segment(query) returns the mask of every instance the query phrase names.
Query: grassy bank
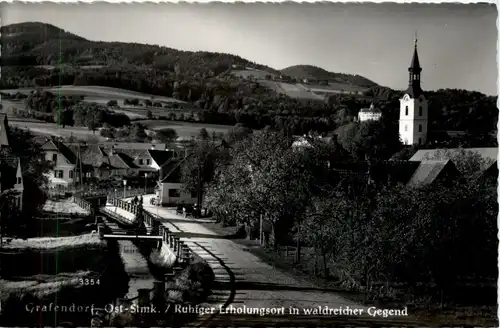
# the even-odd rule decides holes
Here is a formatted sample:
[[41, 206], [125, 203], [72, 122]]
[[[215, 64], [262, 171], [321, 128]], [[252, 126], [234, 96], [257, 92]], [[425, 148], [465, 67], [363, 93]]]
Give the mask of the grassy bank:
[[[89, 326], [92, 306], [101, 307], [126, 294], [128, 289], [128, 276], [124, 271], [123, 264], [118, 254], [118, 246], [116, 241], [103, 242], [99, 240], [95, 240], [96, 236], [84, 236], [57, 238], [39, 238], [22, 241], [14, 240], [7, 248], [2, 250], [1, 264], [2, 272], [2, 280], [0, 280], [0, 299], [2, 303], [2, 311], [0, 317], [0, 326], [32, 326], [37, 325], [52, 326], [68, 321], [83, 326]], [[65, 306], [71, 310], [57, 312], [37, 310], [32, 307], [36, 305], [51, 305]], [[70, 307], [74, 305], [74, 312]]]

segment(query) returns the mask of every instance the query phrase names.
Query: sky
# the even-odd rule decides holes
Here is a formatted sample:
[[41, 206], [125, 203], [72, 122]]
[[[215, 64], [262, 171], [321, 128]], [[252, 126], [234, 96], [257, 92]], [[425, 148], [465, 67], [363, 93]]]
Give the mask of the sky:
[[182, 50], [224, 52], [238, 55], [249, 60], [278, 69], [300, 64], [314, 65], [333, 72], [363, 75], [381, 85], [397, 89], [405, 89], [409, 80], [407, 69], [412, 58], [415, 30], [418, 34], [418, 50], [422, 69], [422, 85], [425, 90], [434, 90], [442, 88], [457, 88], [480, 91], [490, 95], [497, 95], [497, 11], [493, 5], [443, 4], [348, 3], [226, 4], [221, 3], [203, 4], [109, 4], [2, 3], [0, 7], [1, 25], [31, 21], [37, 21], [49, 23], [90, 40], [133, 42], [161, 45]]

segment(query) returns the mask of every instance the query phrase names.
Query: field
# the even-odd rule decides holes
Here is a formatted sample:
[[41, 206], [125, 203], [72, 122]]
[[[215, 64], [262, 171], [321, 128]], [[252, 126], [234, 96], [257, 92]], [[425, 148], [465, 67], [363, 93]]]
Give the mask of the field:
[[287, 95], [292, 98], [299, 99], [324, 100], [324, 97], [309, 91], [300, 84], [295, 84], [265, 80], [263, 81], [259, 81], [261, 84], [273, 90], [278, 93]]
[[21, 129], [28, 129], [35, 135], [40, 135], [64, 137], [68, 137], [72, 136], [78, 139], [84, 140], [88, 140], [90, 138], [97, 138], [101, 141], [105, 141], [107, 139], [100, 136], [97, 130], [94, 136], [93, 132], [84, 127], [73, 127], [67, 126], [63, 128], [54, 123], [36, 122], [18, 120], [15, 118], [9, 118], [9, 125], [17, 127]]
[[232, 126], [217, 125], [213, 124], [196, 123], [182, 122], [162, 120], [145, 120], [136, 122], [143, 124], [146, 128], [150, 130], [155, 131], [162, 129], [169, 128], [175, 129], [177, 133], [181, 139], [188, 139], [192, 136], [197, 136], [201, 128], [205, 128], [210, 135], [212, 132], [221, 133], [225, 134], [232, 129]]
[[[60, 86], [62, 87], [37, 88], [39, 89], [63, 96], [82, 95], [86, 97], [92, 97], [107, 101], [112, 100], [119, 100], [135, 98], [142, 100], [152, 100], [164, 103], [184, 103], [184, 102], [173, 98], [157, 96], [128, 90], [108, 87], [94, 86]], [[4, 93], [9, 93], [14, 94], [18, 92], [28, 95], [35, 89], [31, 88], [21, 88], [19, 89], [0, 90]]]
[[272, 73], [260, 70], [248, 69], [244, 69], [246, 70], [235, 70], [230, 73], [236, 77], [240, 77], [244, 79], [249, 79], [250, 76], [253, 76], [254, 79], [265, 79], [267, 75], [271, 75], [269, 76], [274, 77], [277, 75]]
[[[180, 139], [187, 139], [198, 135], [200, 129], [205, 128], [210, 134], [214, 131], [217, 133], [226, 133], [231, 127], [227, 126], [157, 120], [146, 120], [148, 111], [151, 111], [152, 115], [157, 117], [161, 116], [166, 117], [169, 113], [173, 113], [177, 116], [186, 112], [190, 112], [190, 110], [180, 109], [139, 106], [124, 105], [124, 100], [134, 98], [141, 100], [149, 100], [158, 101], [168, 106], [175, 103], [185, 103], [172, 98], [159, 97], [127, 90], [113, 88], [94, 86], [64, 86], [60, 88], [45, 88], [44, 90], [65, 96], [76, 95], [81, 95], [85, 96], [84, 101], [98, 103], [104, 105], [110, 100], [116, 100], [120, 108], [109, 108], [113, 111], [127, 115], [131, 119], [137, 122], [144, 124], [148, 130], [153, 131], [165, 128], [172, 128], [176, 130]], [[18, 118], [12, 116], [12, 108], [25, 109], [24, 101], [2, 100], [3, 112], [9, 114], [9, 123], [13, 126], [23, 129], [28, 129], [35, 135], [67, 137], [73, 136], [78, 139], [87, 140], [90, 138], [96, 138], [103, 142], [107, 139], [100, 136], [99, 131], [93, 132], [84, 127], [75, 127], [67, 126], [63, 128], [54, 123], [48, 123], [31, 119]], [[4, 93], [14, 93], [19, 92], [25, 94], [29, 94], [34, 90], [27, 88], [23, 89], [0, 90]]]

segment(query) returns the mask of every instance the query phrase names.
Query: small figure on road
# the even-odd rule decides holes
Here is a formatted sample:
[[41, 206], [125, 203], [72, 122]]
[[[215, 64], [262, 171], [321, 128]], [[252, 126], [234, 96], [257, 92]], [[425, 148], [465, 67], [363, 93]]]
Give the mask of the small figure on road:
[[139, 197], [135, 196], [132, 202], [135, 206], [136, 205], [138, 204], [138, 198]]
[[139, 199], [139, 202], [142, 207], [143, 204], [143, 199], [142, 194]]

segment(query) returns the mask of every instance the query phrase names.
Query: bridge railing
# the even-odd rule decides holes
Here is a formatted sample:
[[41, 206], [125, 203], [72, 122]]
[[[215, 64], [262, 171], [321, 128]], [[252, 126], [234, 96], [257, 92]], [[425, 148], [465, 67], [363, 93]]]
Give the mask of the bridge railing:
[[[152, 228], [150, 234], [162, 236], [162, 242], [171, 249], [180, 263], [186, 264], [194, 259], [195, 253], [177, 236], [160, 222], [158, 218], [154, 215], [146, 211], [143, 211], [143, 219], [146, 227]], [[137, 216], [138, 210], [138, 206], [120, 199], [113, 198], [108, 201], [113, 205]]]
[[92, 204], [89, 202], [77, 196], [74, 196], [74, 203], [75, 203], [82, 208], [86, 210], [90, 213], [92, 213]]
[[84, 197], [102, 196], [106, 196], [116, 198], [126, 198], [143, 195], [148, 194], [154, 194], [156, 190], [154, 186], [149, 188], [132, 188], [134, 189], [126, 188], [128, 189], [120, 188], [107, 188], [95, 189], [80, 191], [79, 193]]

